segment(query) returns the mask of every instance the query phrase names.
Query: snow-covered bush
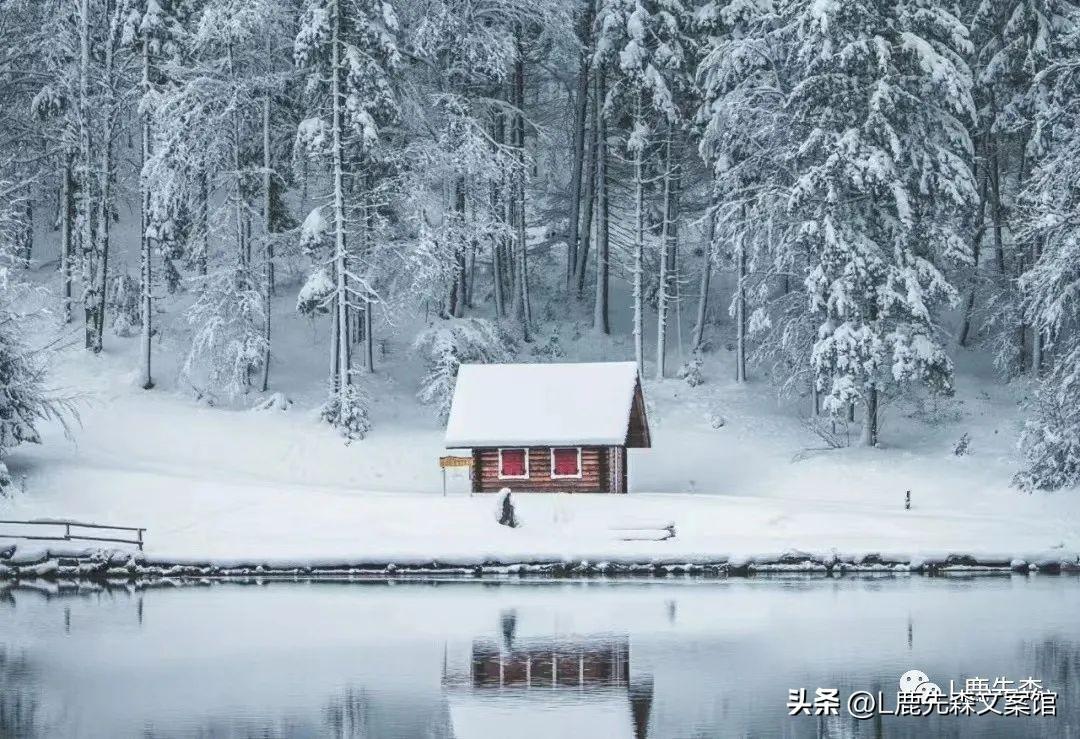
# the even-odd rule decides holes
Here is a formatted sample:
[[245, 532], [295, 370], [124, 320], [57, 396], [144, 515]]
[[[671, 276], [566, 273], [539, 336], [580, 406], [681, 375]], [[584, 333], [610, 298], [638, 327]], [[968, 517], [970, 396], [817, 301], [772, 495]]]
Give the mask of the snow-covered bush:
[[294, 401], [282, 392], [274, 392], [269, 396], [261, 399], [253, 405], [253, 410], [261, 411], [276, 410], [283, 412], [287, 411], [293, 405]]
[[121, 337], [129, 337], [138, 334], [142, 326], [141, 305], [141, 289], [139, 281], [125, 273], [114, 276], [110, 281], [108, 292], [108, 314], [112, 316], [112, 329], [115, 335]]
[[544, 361], [555, 361], [564, 357], [565, 352], [562, 346], [558, 329], [556, 327], [545, 341], [535, 343], [531, 352], [534, 357]]
[[336, 292], [336, 286], [332, 280], [327, 269], [319, 268], [309, 275], [297, 296], [296, 311], [302, 315], [325, 314], [329, 312], [331, 302]]
[[12, 481], [5, 460], [10, 450], [24, 443], [41, 443], [36, 424], [44, 420], [53, 419], [65, 422], [67, 416], [75, 412], [69, 401], [48, 397], [44, 385], [47, 374], [47, 368], [43, 357], [24, 346], [17, 333], [21, 320], [6, 308], [0, 308], [0, 387], [4, 388], [0, 396], [0, 494], [6, 493]]
[[1047, 386], [1040, 391], [1035, 417], [1026, 424], [1020, 443], [1027, 461], [1025, 468], [1015, 476], [1014, 481], [1022, 490], [1055, 490], [1080, 484], [1080, 403], [1065, 394]]
[[331, 393], [330, 397], [320, 409], [320, 417], [326, 422], [338, 429], [343, 436], [350, 440], [363, 439], [372, 427], [368, 413], [369, 397], [362, 387], [354, 383]]
[[414, 349], [427, 366], [427, 371], [421, 381], [417, 396], [421, 402], [435, 407], [440, 419], [448, 417], [458, 369], [462, 363], [495, 363], [509, 361], [516, 346], [516, 340], [495, 322], [483, 319], [470, 317], [442, 321], [420, 333], [414, 343]]
[[324, 246], [328, 244], [332, 235], [332, 227], [323, 216], [321, 207], [317, 207], [308, 214], [301, 226], [299, 241], [299, 246], [304, 253], [311, 254], [317, 253]]
[[909, 409], [906, 414], [909, 418], [934, 426], [939, 426], [959, 422], [963, 417], [964, 402], [952, 395], [928, 392], [917, 392], [912, 394], [908, 400]]
[[251, 376], [263, 365], [268, 345], [264, 330], [266, 306], [261, 292], [253, 286], [244, 269], [229, 268], [212, 274], [202, 282], [202, 288], [197, 299], [186, 312], [185, 317], [194, 330], [191, 346], [182, 368], [182, 375], [197, 385], [205, 383], [211, 389], [232, 398], [249, 391]]
[[970, 453], [970, 448], [971, 438], [969, 433], [964, 433], [957, 442], [954, 448], [953, 452], [955, 456], [964, 456]]
[[702, 357], [700, 351], [695, 351], [690, 358], [679, 370], [677, 374], [678, 378], [683, 380], [691, 387], [695, 387], [704, 383], [704, 379], [701, 372], [702, 364]]

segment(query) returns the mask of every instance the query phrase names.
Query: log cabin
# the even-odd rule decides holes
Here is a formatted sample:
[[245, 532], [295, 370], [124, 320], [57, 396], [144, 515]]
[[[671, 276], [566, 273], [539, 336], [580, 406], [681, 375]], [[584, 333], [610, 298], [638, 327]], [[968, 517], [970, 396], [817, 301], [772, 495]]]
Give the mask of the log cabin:
[[627, 493], [627, 450], [652, 446], [640, 379], [635, 362], [604, 362], [600, 363], [511, 364], [468, 364], [460, 366], [447, 425], [445, 447], [472, 450], [472, 492], [496, 492], [505, 487], [517, 492]]

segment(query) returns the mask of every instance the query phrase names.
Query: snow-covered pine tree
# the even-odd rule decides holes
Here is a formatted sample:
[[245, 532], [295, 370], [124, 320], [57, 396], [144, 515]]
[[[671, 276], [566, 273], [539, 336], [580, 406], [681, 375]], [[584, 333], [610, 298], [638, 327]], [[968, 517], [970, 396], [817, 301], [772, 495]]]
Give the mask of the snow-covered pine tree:
[[[196, 248], [199, 277], [192, 282], [202, 292], [187, 314], [196, 332], [184, 367], [189, 374], [202, 365], [232, 369], [207, 372], [203, 380], [213, 387], [199, 387], [200, 392], [222, 392], [231, 397], [253, 384], [255, 371], [262, 368], [261, 388], [268, 382], [271, 230], [268, 220], [275, 210], [268, 99], [283, 86], [282, 75], [274, 69], [274, 49], [281, 49], [289, 19], [280, 0], [205, 0], [183, 44], [184, 66], [174, 71], [170, 86], [159, 93], [154, 120], [157, 148], [144, 169], [151, 193], [149, 225], [153, 236], [176, 264], [184, 252]], [[252, 214], [261, 209], [262, 234], [256, 250]], [[262, 207], [257, 209], [252, 201], [259, 186], [263, 189]], [[250, 348], [262, 347], [263, 357], [251, 357]], [[210, 205], [214, 193], [221, 193], [216, 209]], [[262, 141], [262, 147], [252, 146], [252, 140]], [[209, 241], [222, 246], [209, 250]], [[223, 352], [237, 355], [226, 361]], [[227, 347], [234, 344], [243, 348], [235, 351]]]
[[[125, 0], [125, 12], [121, 35], [121, 43], [138, 55], [140, 71], [140, 117], [141, 163], [144, 168], [150, 161], [154, 150], [153, 114], [164, 79], [161, 67], [163, 61], [178, 51], [177, 41], [184, 33], [180, 19], [188, 13], [193, 0]], [[144, 389], [152, 389], [154, 385], [152, 370], [153, 302], [154, 279], [153, 260], [154, 227], [151, 223], [151, 191], [145, 171], [140, 175], [140, 210], [141, 216], [140, 241], [140, 275], [142, 290], [141, 362], [141, 384]]]
[[798, 139], [798, 176], [790, 192], [790, 211], [799, 219], [799, 243], [807, 251], [809, 272], [805, 280], [810, 310], [819, 323], [811, 360], [818, 388], [826, 393], [825, 407], [835, 413], [858, 402], [865, 404], [864, 443], [878, 443], [880, 398], [886, 389], [913, 381], [942, 392], [951, 390], [952, 365], [940, 343], [933, 308], [937, 302], [957, 297], [940, 266], [944, 261], [970, 258], [956, 213], [966, 213], [976, 198], [970, 163], [973, 150], [964, 120], [974, 115], [971, 74], [964, 60], [969, 44], [966, 28], [946, 8], [917, 0], [888, 3], [861, 1], [789, 3], [784, 20], [792, 50], [788, 104]]
[[[522, 24], [534, 24], [545, 3], [523, 7], [504, 1], [479, 4], [457, 0], [434, 0], [410, 8], [403, 22], [408, 29], [411, 53], [425, 62], [416, 75], [421, 83], [414, 116], [406, 118], [407, 134], [413, 140], [406, 154], [409, 182], [405, 187], [415, 223], [420, 224], [417, 257], [426, 264], [414, 286], [436, 303], [443, 305], [445, 315], [460, 317], [478, 302], [475, 268], [479, 249], [490, 246], [492, 291], [499, 317], [506, 313], [504, 274], [517, 231], [506, 212], [516, 206], [509, 186], [518, 172], [521, 153], [507, 135], [513, 115], [500, 93], [510, 79], [517, 53], [514, 28]], [[435, 134], [424, 136], [420, 127]]]
[[567, 282], [568, 290], [576, 286], [579, 240], [583, 231], [587, 232], [591, 224], [581, 224], [581, 209], [583, 198], [582, 182], [587, 159], [586, 142], [586, 131], [588, 118], [590, 82], [594, 39], [593, 29], [596, 12], [597, 0], [581, 0], [574, 5], [575, 23], [575, 36], [580, 48], [576, 83], [573, 95], [573, 122], [570, 187], [570, 195], [568, 211], [567, 258]]
[[[335, 368], [331, 385], [332, 395], [324, 409], [324, 417], [350, 438], [361, 438], [368, 429], [364, 396], [355, 386], [348, 329], [351, 309], [369, 308], [376, 294], [359, 268], [355, 246], [348, 237], [353, 230], [347, 220], [347, 178], [355, 177], [368, 152], [380, 145], [380, 127], [398, 116], [398, 105], [391, 75], [400, 63], [397, 17], [392, 6], [382, 0], [307, 0], [294, 45], [295, 62], [309, 72], [312, 113], [300, 126], [297, 139], [312, 153], [321, 154], [328, 162], [332, 185], [330, 205], [333, 215], [333, 248], [328, 263], [316, 266], [316, 270], [330, 269], [334, 282], [333, 355]], [[363, 188], [363, 178], [350, 184]], [[366, 219], [361, 217], [359, 227], [366, 227]]]
[[26, 306], [36, 301], [36, 296], [31, 295], [33, 289], [21, 281], [19, 274], [22, 260], [17, 239], [19, 218], [12, 210], [11, 194], [18, 187], [9, 182], [0, 181], [0, 495], [6, 494], [12, 480], [6, 464], [7, 453], [22, 443], [41, 443], [37, 425], [46, 420], [57, 420], [66, 427], [68, 419], [75, 415], [75, 408], [71, 399], [51, 397], [45, 385], [48, 373], [48, 358], [44, 350], [31, 350], [24, 341], [25, 326], [28, 316]]
[[1055, 489], [1080, 484], [1080, 277], [1080, 147], [1080, 8], [1071, 3], [1059, 2], [1055, 4], [1057, 34], [1046, 41], [1044, 70], [1033, 79], [1027, 104], [1032, 111], [1031, 174], [1019, 203], [1017, 242], [1034, 257], [1034, 264], [1023, 274], [1018, 284], [1024, 318], [1038, 337], [1045, 337], [1048, 372], [1037, 381], [1037, 403], [1020, 441], [1028, 464], [1014, 479], [1024, 489]]
[[444, 420], [448, 417], [459, 366], [464, 363], [494, 363], [510, 361], [516, 344], [514, 337], [501, 329], [498, 323], [480, 318], [468, 317], [439, 323], [421, 332], [414, 343], [414, 350], [425, 364], [427, 369], [417, 393], [418, 399], [424, 404], [434, 406], [440, 419]]
[[[662, 193], [660, 241], [661, 249], [657, 296], [657, 317], [656, 378], [661, 381], [666, 376], [669, 313], [678, 307], [680, 277], [678, 256], [680, 213], [683, 190], [692, 184], [684, 163], [684, 153], [691, 128], [688, 123], [693, 110], [697, 107], [700, 93], [695, 84], [696, 36], [692, 34], [693, 20], [690, 3], [670, 2], [661, 4], [662, 33], [658, 42], [657, 58], [672, 94], [677, 116], [665, 121], [665, 134], [662, 144]], [[679, 355], [682, 350], [680, 333]]]
[[[31, 100], [30, 109], [42, 135], [52, 140], [58, 169], [60, 250], [61, 302], [60, 309], [61, 321], [71, 322], [76, 233], [78, 227], [76, 202], [81, 135], [79, 96], [81, 91], [79, 82], [82, 5], [75, 7], [66, 3], [61, 6], [49, 8], [50, 15], [46, 18], [42, 37], [33, 39], [40, 45], [41, 74], [45, 80]], [[27, 5], [19, 11], [33, 17]]]
[[182, 375], [203, 395], [223, 394], [230, 400], [250, 391], [253, 377], [265, 359], [268, 344], [263, 329], [265, 311], [269, 309], [260, 286], [252, 283], [247, 272], [236, 264], [211, 273], [201, 284], [195, 301], [184, 315], [194, 332], [191, 346], [182, 368]]
[[1036, 245], [1020, 243], [1016, 235], [1024, 225], [1015, 210], [1017, 199], [1031, 175], [1038, 145], [1035, 123], [1044, 94], [1038, 81], [1060, 36], [1070, 28], [1072, 3], [1068, 0], [975, 0], [969, 28], [976, 47], [972, 62], [976, 72], [975, 95], [980, 114], [977, 138], [981, 201], [978, 210], [976, 257], [982, 256], [982, 237], [989, 235], [994, 259], [988, 259], [984, 276], [975, 270], [965, 312], [964, 340], [970, 332], [976, 287], [986, 282], [983, 315], [999, 368], [1008, 376], [1014, 376], [1041, 365], [1044, 337], [1026, 324], [1022, 297], [1017, 290], [1017, 279], [1037, 257]]
[[114, 197], [117, 163], [114, 153], [115, 140], [122, 128], [123, 111], [121, 107], [124, 78], [117, 61], [126, 9], [123, 0], [105, 0], [102, 12], [102, 59], [96, 85], [100, 91], [98, 109], [100, 120], [98, 138], [98, 158], [97, 177], [98, 187], [97, 236], [88, 270], [89, 284], [84, 295], [85, 315], [85, 347], [95, 353], [100, 353], [102, 349], [108, 303], [109, 263], [112, 235], [112, 224], [116, 210]]
[[[791, 181], [789, 165], [793, 143], [785, 101], [789, 91], [785, 78], [786, 48], [779, 34], [779, 19], [770, 0], [737, 1], [701, 7], [695, 17], [696, 28], [708, 39], [701, 49], [697, 75], [702, 94], [696, 122], [701, 129], [700, 155], [711, 168], [711, 243], [706, 251], [695, 343], [700, 342], [705, 316], [709, 270], [714, 262], [734, 269], [736, 282], [729, 311], [736, 320], [736, 382], [746, 382], [751, 328], [765, 331], [759, 350], [759, 360], [786, 365], [774, 375], [788, 383], [808, 382], [809, 346], [791, 342], [793, 335], [788, 332], [799, 322], [808, 323], [805, 294], [794, 288], [789, 276], [803, 273], [804, 263], [794, 242], [790, 219], [785, 206]], [[773, 326], [783, 333], [774, 335]]]
[[621, 104], [630, 116], [630, 130], [626, 139], [626, 149], [633, 160], [634, 217], [632, 255], [634, 356], [641, 372], [644, 368], [644, 255], [646, 236], [646, 163], [657, 127], [680, 121], [681, 115], [677, 98], [679, 87], [687, 85], [692, 57], [687, 48], [687, 33], [691, 18], [688, 6], [681, 0], [599, 0], [597, 15], [597, 38], [594, 63], [605, 68], [610, 76], [606, 106], [611, 109]]

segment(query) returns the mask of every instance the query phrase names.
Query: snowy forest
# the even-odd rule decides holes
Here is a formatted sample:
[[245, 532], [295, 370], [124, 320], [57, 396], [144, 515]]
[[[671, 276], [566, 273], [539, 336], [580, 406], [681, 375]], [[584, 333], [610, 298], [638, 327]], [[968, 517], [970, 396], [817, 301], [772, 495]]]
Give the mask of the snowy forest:
[[387, 340], [393, 336], [424, 370], [412, 393], [444, 418], [460, 363], [563, 358], [570, 340], [602, 346], [607, 359], [635, 359], [643, 379], [688, 387], [716, 380], [717, 355], [735, 383], [767, 384], [832, 445], [887, 442], [880, 410], [904, 397], [948, 397], [957, 389], [956, 356], [974, 351], [992, 360], [995, 382], [1023, 387], [1021, 457], [1013, 484], [1023, 490], [1070, 488], [1080, 480], [1080, 5], [1066, 0], [1, 0], [0, 13], [0, 242], [2, 249], [0, 459], [54, 420], [78, 424], [79, 392], [50, 378], [57, 352], [77, 352], [87, 367], [115, 347], [128, 347], [134, 385], [151, 398], [166, 378], [191, 396], [221, 407], [288, 404], [279, 381], [299, 371], [282, 347], [283, 320], [321, 326], [319, 358], [304, 381], [321, 385], [319, 417], [360, 448], [374, 427], [372, 378], [388, 369]]

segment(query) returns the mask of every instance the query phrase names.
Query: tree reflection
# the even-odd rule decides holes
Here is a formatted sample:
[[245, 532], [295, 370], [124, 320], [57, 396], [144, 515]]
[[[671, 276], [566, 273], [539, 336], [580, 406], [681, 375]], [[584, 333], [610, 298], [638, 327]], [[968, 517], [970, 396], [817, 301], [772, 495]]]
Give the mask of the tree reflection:
[[43, 736], [40, 702], [34, 695], [35, 673], [24, 655], [10, 653], [6, 648], [0, 647], [0, 738], [16, 737], [25, 738]]

